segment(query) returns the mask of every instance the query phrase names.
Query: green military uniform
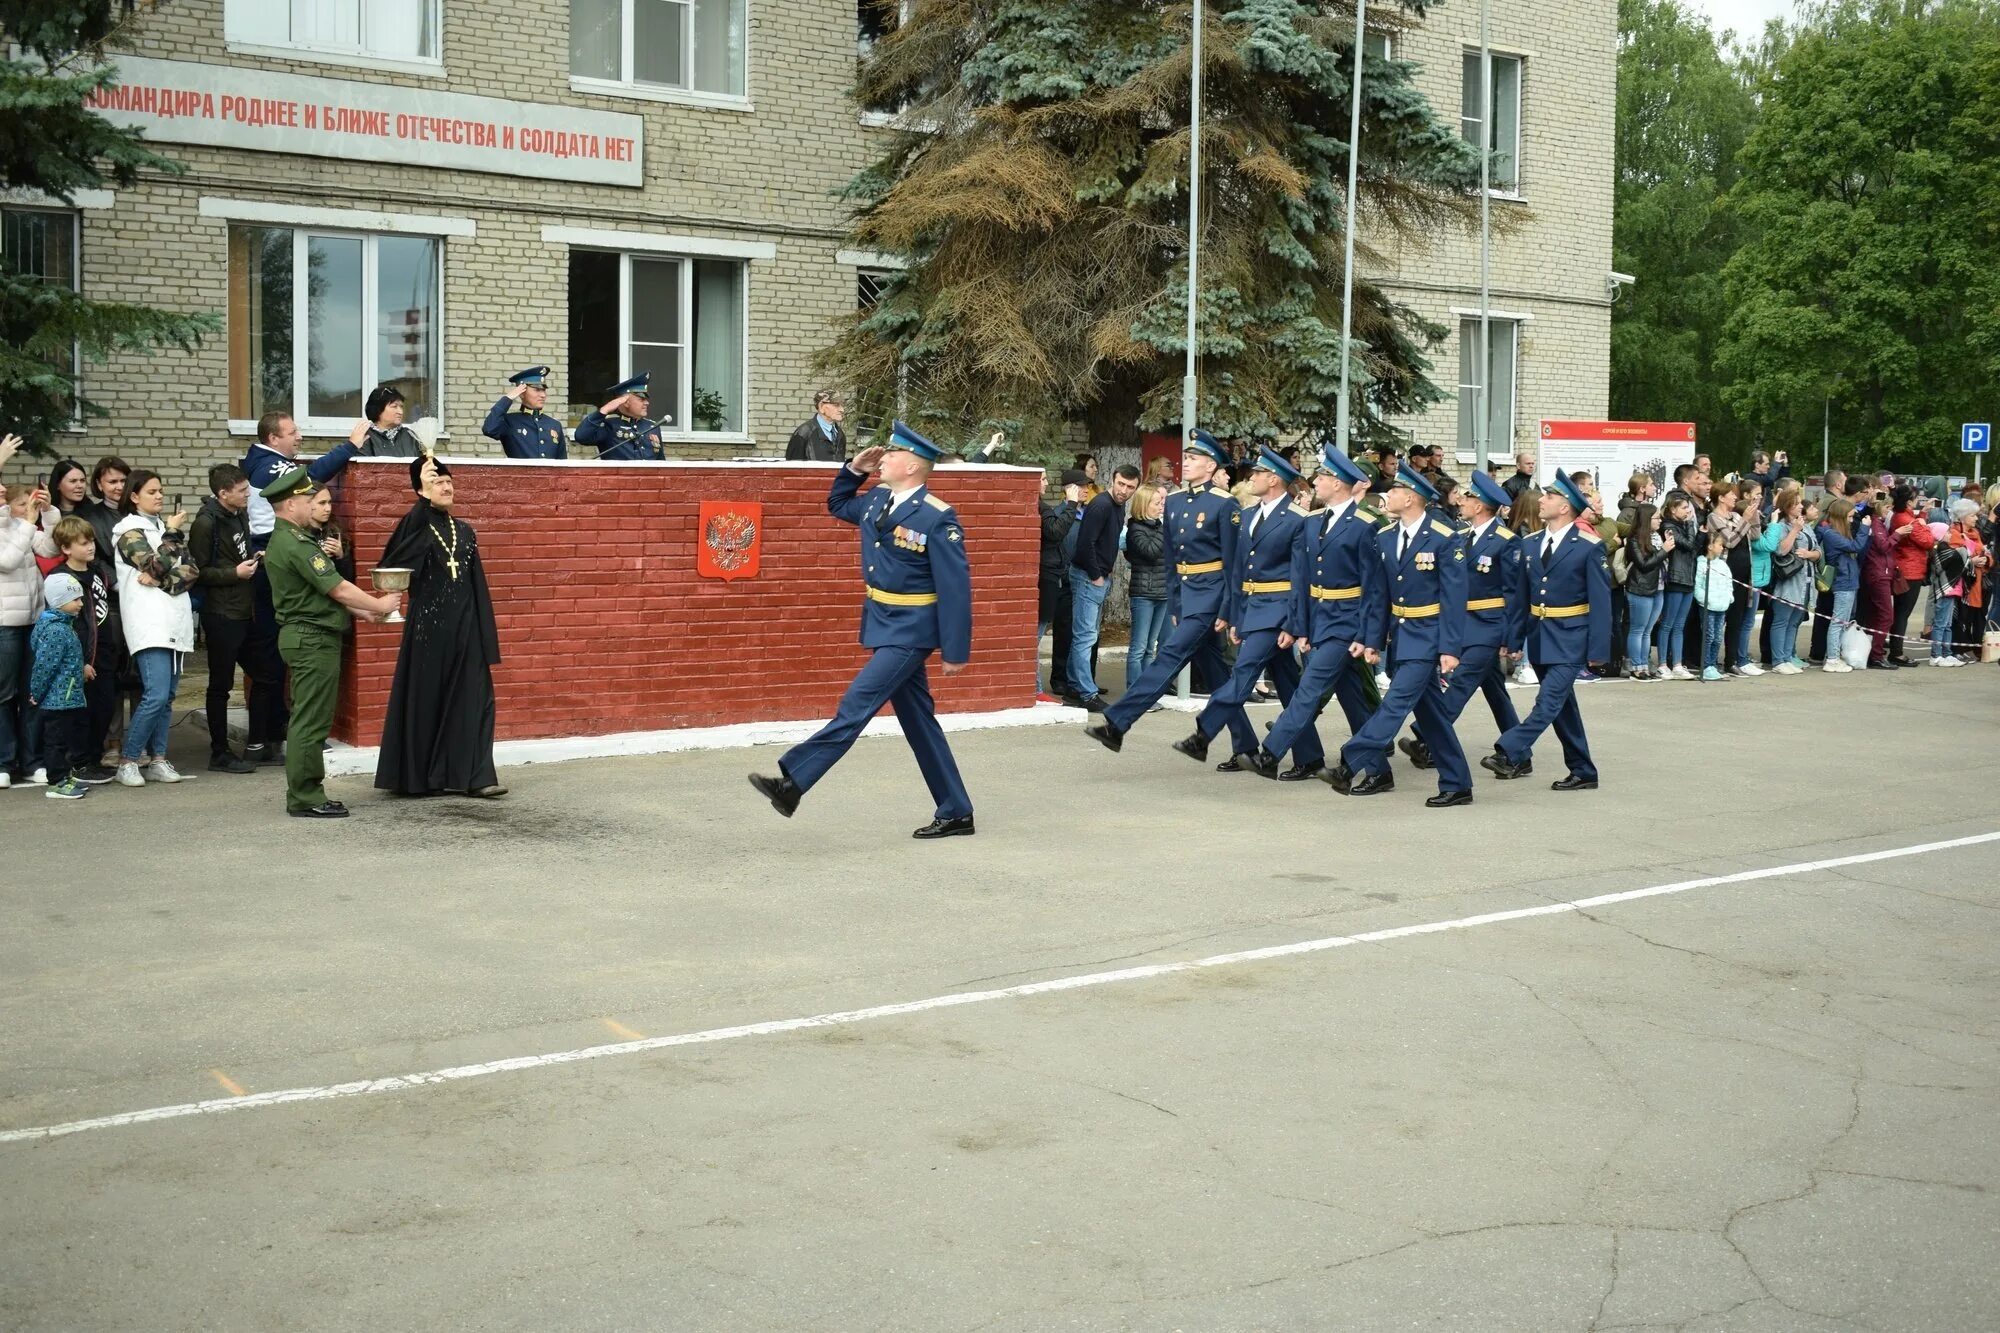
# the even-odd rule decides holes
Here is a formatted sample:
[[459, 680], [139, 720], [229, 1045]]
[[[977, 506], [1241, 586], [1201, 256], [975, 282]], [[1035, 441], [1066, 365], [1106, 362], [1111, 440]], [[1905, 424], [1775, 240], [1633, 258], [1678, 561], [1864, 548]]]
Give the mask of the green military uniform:
[[[286, 750], [287, 813], [299, 814], [332, 804], [324, 788], [324, 743], [330, 731], [336, 705], [344, 640], [351, 614], [330, 598], [332, 590], [345, 581], [315, 540], [300, 527], [277, 518], [263, 561], [279, 626], [278, 649], [292, 676], [292, 707]], [[303, 468], [283, 473], [260, 491], [273, 502], [314, 490], [314, 484]]]

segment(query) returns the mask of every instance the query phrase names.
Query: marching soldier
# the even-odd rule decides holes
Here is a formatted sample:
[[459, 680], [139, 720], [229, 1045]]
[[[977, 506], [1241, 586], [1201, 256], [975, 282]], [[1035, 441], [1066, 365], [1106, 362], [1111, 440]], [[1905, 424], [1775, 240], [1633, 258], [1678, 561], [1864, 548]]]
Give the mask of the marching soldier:
[[[518, 459], [559, 460], [567, 458], [566, 437], [560, 421], [544, 413], [547, 396], [546, 380], [551, 367], [539, 366], [525, 369], [509, 377], [511, 387], [491, 408], [482, 427], [482, 434], [501, 443], [507, 456]], [[520, 411], [509, 410], [514, 405], [519, 405]]]
[[[1525, 637], [1527, 616], [1520, 545], [1515, 533], [1498, 520], [1509, 506], [1502, 486], [1485, 471], [1474, 471], [1470, 485], [1458, 494], [1458, 511], [1467, 531], [1468, 598], [1465, 636], [1459, 665], [1446, 689], [1445, 710], [1455, 722], [1477, 690], [1482, 694], [1502, 735], [1520, 722], [1505, 685], [1510, 658], [1519, 658]], [[1400, 743], [1414, 765], [1420, 769], [1432, 767], [1427, 746], [1419, 740]]]
[[1574, 694], [1575, 680], [1587, 663], [1609, 657], [1611, 584], [1607, 558], [1602, 543], [1575, 524], [1589, 503], [1574, 481], [1558, 468], [1539, 502], [1545, 530], [1527, 539], [1522, 582], [1529, 619], [1525, 650], [1541, 684], [1530, 715], [1501, 736], [1492, 755], [1481, 758], [1481, 764], [1502, 779], [1520, 778], [1532, 772], [1532, 748], [1541, 734], [1553, 724], [1563, 749], [1567, 774], [1550, 785], [1557, 791], [1595, 790], [1599, 782]]
[[[1324, 765], [1314, 722], [1331, 690], [1352, 732], [1358, 732], [1373, 712], [1371, 660], [1366, 641], [1365, 608], [1382, 604], [1386, 595], [1385, 575], [1379, 551], [1377, 524], [1360, 505], [1370, 486], [1368, 475], [1333, 444], [1327, 444], [1313, 482], [1315, 494], [1325, 508], [1304, 518], [1299, 561], [1293, 576], [1293, 628], [1306, 662], [1292, 697], [1268, 733], [1253, 766], [1260, 775], [1286, 781], [1317, 775]], [[1279, 773], [1279, 757], [1296, 750], [1294, 768]], [[1299, 755], [1321, 754], [1321, 762], [1310, 764]]]
[[1227, 490], [1210, 483], [1218, 468], [1228, 461], [1228, 454], [1210, 433], [1196, 428], [1182, 457], [1187, 489], [1168, 496], [1165, 513], [1165, 564], [1170, 573], [1166, 608], [1172, 630], [1153, 661], [1127, 691], [1086, 727], [1087, 734], [1114, 752], [1121, 750], [1123, 738], [1134, 722], [1158, 701], [1183, 667], [1198, 660], [1210, 680], [1221, 680], [1227, 673], [1211, 635], [1227, 627], [1228, 570], [1234, 566], [1241, 519], [1238, 506]]
[[[892, 707], [937, 806], [933, 821], [912, 834], [921, 840], [974, 834], [973, 807], [935, 713], [924, 664], [933, 652], [941, 652], [946, 676], [958, 674], [970, 659], [972, 630], [972, 594], [962, 529], [953, 508], [927, 491], [926, 480], [942, 453], [933, 443], [896, 421], [890, 447], [871, 446], [836, 471], [827, 505], [834, 517], [859, 528], [866, 602], [859, 637], [872, 654], [843, 696], [834, 717], [820, 731], [782, 756], [777, 777], [753, 774], [748, 780], [783, 816], [791, 817], [803, 796], [839, 761], [886, 702]], [[865, 477], [879, 470], [880, 484], [864, 495], [857, 493]]]
[[345, 818], [349, 812], [343, 804], [328, 797], [324, 787], [324, 743], [331, 727], [337, 697], [343, 645], [350, 614], [380, 622], [398, 609], [397, 597], [374, 598], [343, 578], [305, 527], [315, 483], [304, 468], [291, 469], [265, 485], [260, 492], [271, 504], [276, 521], [264, 557], [278, 626], [278, 649], [292, 676], [292, 705], [285, 753], [287, 813], [303, 818]]
[[1414, 715], [1424, 737], [1430, 738], [1440, 780], [1440, 792], [1425, 803], [1435, 809], [1472, 803], [1471, 774], [1443, 706], [1442, 687], [1457, 667], [1465, 632], [1466, 570], [1464, 545], [1453, 528], [1426, 515], [1426, 506], [1438, 498], [1428, 481], [1405, 465], [1399, 469], [1383, 503], [1396, 524], [1377, 535], [1389, 596], [1369, 607], [1365, 648], [1374, 648], [1386, 639], [1390, 686], [1379, 708], [1343, 748], [1340, 761], [1325, 777], [1341, 794], [1363, 796], [1393, 790], [1394, 780], [1389, 768], [1389, 750], [1404, 721]]
[[597, 459], [604, 461], [658, 461], [664, 458], [659, 426], [649, 417], [649, 372], [632, 377], [609, 390], [610, 398], [602, 407], [585, 415], [576, 430], [576, 443], [597, 449]]
[[[1227, 728], [1231, 738], [1231, 757], [1217, 767], [1222, 772], [1255, 772], [1259, 745], [1244, 706], [1267, 668], [1283, 705], [1291, 704], [1301, 673], [1292, 653], [1294, 613], [1296, 558], [1307, 512], [1289, 501], [1288, 485], [1301, 474], [1267, 445], [1261, 446], [1247, 481], [1256, 504], [1242, 513], [1234, 560], [1230, 568], [1226, 619], [1232, 643], [1240, 646], [1231, 677], [1213, 691], [1190, 736], [1174, 744], [1175, 749], [1197, 761], [1206, 761], [1210, 739]], [[1324, 766], [1316, 732], [1308, 728], [1295, 740], [1297, 766], [1288, 780], [1311, 776]]]

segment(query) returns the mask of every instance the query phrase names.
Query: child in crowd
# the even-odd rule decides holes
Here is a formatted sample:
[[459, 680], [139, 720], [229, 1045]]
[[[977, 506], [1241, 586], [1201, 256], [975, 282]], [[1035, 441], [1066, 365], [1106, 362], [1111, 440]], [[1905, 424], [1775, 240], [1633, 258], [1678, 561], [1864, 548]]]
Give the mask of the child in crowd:
[[40, 709], [44, 758], [48, 781], [47, 798], [77, 800], [89, 792], [71, 773], [86, 759], [87, 717], [82, 651], [72, 622], [84, 608], [84, 589], [77, 578], [64, 569], [49, 575], [43, 585], [44, 606], [30, 639], [33, 664], [28, 697]]
[[[71, 620], [81, 650], [87, 700], [97, 690], [103, 651], [101, 629], [109, 612], [109, 589], [96, 560], [96, 530], [88, 519], [73, 514], [63, 516], [54, 526], [50, 538], [64, 559], [58, 570], [74, 576], [83, 590], [83, 609]], [[99, 754], [84, 756], [71, 768], [70, 777], [89, 786], [111, 782], [115, 771], [103, 765]]]
[[1703, 613], [1703, 668], [1700, 679], [1705, 682], [1718, 682], [1726, 679], [1718, 665], [1730, 609], [1735, 599], [1735, 589], [1728, 562], [1728, 540], [1721, 530], [1710, 530], [1706, 553], [1698, 559], [1693, 597]]

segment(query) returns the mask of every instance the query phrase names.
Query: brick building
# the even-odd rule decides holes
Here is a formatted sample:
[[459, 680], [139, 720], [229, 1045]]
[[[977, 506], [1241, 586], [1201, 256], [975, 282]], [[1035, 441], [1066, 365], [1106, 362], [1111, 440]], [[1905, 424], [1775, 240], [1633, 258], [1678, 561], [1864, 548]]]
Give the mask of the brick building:
[[[512, 370], [543, 362], [555, 368], [551, 405], [572, 423], [618, 378], [649, 368], [674, 455], [699, 459], [775, 453], [809, 409], [812, 353], [870, 284], [873, 257], [844, 251], [838, 189], [870, 158], [872, 129], [847, 98], [856, 43], [868, 40], [851, 0], [174, 0], [136, 20], [118, 57], [123, 84], [105, 108], [187, 165], [185, 173], [79, 199], [74, 213], [9, 200], [0, 237], [9, 255], [96, 295], [220, 313], [225, 328], [192, 357], [173, 354], [86, 367], [88, 393], [112, 411], [67, 445], [79, 457], [112, 450], [160, 471], [191, 502], [209, 462], [240, 456], [260, 412], [291, 410], [314, 452], [345, 435], [374, 383], [397, 383], [417, 414], [440, 416], [451, 454], [497, 452], [478, 426]], [[1606, 0], [1495, 0], [1497, 139], [1504, 139], [1505, 180], [1494, 208], [1527, 217], [1494, 251], [1496, 455], [1542, 416], [1602, 416], [1607, 398], [1615, 12]], [[1435, 106], [1477, 133], [1477, 62], [1463, 62], [1477, 8], [1455, 4], [1397, 40]], [[1477, 304], [1477, 238], [1450, 238], [1426, 253], [1392, 253], [1391, 287], [1430, 317], [1451, 325]], [[1442, 384], [1479, 383], [1456, 338], [1434, 368]], [[1454, 433], [1449, 406], [1408, 424], [1421, 441], [1442, 443]], [[1469, 454], [1469, 415], [1456, 431]]]

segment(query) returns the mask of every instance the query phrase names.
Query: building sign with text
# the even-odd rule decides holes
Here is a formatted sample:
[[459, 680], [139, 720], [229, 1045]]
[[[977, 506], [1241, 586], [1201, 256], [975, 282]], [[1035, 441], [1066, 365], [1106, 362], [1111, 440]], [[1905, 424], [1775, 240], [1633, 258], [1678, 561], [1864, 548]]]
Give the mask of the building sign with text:
[[119, 84], [94, 93], [89, 104], [115, 124], [136, 128], [155, 141], [403, 164], [435, 168], [638, 187], [643, 184], [643, 122], [639, 116], [398, 86], [327, 79], [230, 66], [126, 57], [116, 60]]

